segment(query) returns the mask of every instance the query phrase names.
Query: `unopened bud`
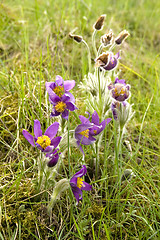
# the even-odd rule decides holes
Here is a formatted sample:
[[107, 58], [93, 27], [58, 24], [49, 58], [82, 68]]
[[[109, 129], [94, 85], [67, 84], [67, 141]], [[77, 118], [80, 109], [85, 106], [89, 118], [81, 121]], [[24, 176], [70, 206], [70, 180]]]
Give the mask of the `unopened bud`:
[[95, 30], [101, 30], [103, 28], [103, 24], [106, 17], [105, 13], [104, 15], [101, 15], [97, 20], [93, 27]]
[[119, 34], [115, 40], [115, 42], [118, 46], [119, 45], [130, 35], [128, 31], [124, 30], [123, 31], [119, 33]]
[[95, 67], [98, 67], [107, 65], [109, 61], [110, 57], [110, 53], [108, 52], [106, 53], [102, 53], [97, 59], [96, 57], [95, 63], [96, 61]]
[[74, 39], [75, 41], [79, 43], [83, 41], [83, 37], [78, 35], [74, 35], [70, 33], [69, 32], [69, 37]]
[[62, 179], [58, 182], [56, 183], [54, 188], [53, 191], [52, 196], [51, 194], [51, 199], [48, 205], [48, 212], [50, 216], [52, 212], [52, 209], [57, 200], [60, 197], [61, 193], [68, 189], [70, 187], [69, 180], [65, 178], [63, 179]]
[[103, 45], [106, 46], [110, 44], [113, 37], [113, 33], [111, 29], [107, 34], [104, 34], [101, 38], [101, 43], [105, 44]]

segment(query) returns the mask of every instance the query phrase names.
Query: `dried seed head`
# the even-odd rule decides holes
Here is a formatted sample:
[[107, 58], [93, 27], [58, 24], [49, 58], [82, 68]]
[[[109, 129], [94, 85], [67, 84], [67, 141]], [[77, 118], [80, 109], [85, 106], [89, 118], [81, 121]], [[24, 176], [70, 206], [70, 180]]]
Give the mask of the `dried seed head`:
[[130, 35], [128, 31], [124, 30], [123, 31], [119, 33], [119, 34], [115, 40], [115, 42], [118, 46], [119, 45]]
[[105, 13], [104, 15], [102, 15], [98, 18], [96, 22], [93, 26], [94, 29], [97, 30], [101, 30], [103, 28], [103, 24], [106, 17]]
[[110, 53], [108, 52], [104, 53], [102, 53], [97, 59], [96, 57], [95, 63], [96, 61], [95, 67], [98, 67], [107, 65], [109, 61], [110, 57]]
[[109, 43], [110, 45], [113, 37], [113, 33], [111, 29], [107, 34], [104, 34], [101, 38], [101, 43], [105, 44], [103, 45], [105, 46], [109, 45]]
[[83, 41], [83, 37], [78, 35], [74, 35], [70, 33], [69, 32], [69, 37], [74, 39], [75, 41], [79, 43]]

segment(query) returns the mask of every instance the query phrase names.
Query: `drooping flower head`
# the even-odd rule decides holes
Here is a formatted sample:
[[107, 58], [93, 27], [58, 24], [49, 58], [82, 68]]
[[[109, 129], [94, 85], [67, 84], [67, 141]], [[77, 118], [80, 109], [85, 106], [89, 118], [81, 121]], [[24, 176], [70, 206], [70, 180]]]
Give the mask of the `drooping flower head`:
[[22, 131], [23, 135], [32, 146], [35, 147], [35, 146], [43, 152], [46, 153], [52, 153], [53, 151], [58, 145], [61, 139], [61, 136], [55, 137], [57, 133], [59, 127], [59, 123], [58, 122], [54, 122], [52, 125], [47, 128], [43, 136], [41, 126], [40, 121], [36, 120], [34, 122], [34, 136], [33, 136], [26, 130], [24, 130]]
[[117, 78], [116, 77], [114, 84], [113, 83], [109, 84], [108, 89], [112, 91], [111, 92], [112, 98], [113, 98], [117, 101], [123, 102], [123, 101], [127, 100], [130, 96], [130, 85], [125, 83], [125, 80], [124, 79], [120, 79], [120, 80]]
[[82, 190], [89, 191], [92, 189], [92, 186], [84, 181], [83, 181], [82, 177], [87, 173], [87, 170], [85, 165], [83, 165], [80, 171], [79, 171], [71, 178], [70, 183], [72, 191], [77, 201], [77, 204], [80, 202], [78, 201], [82, 199]]
[[46, 89], [49, 95], [49, 99], [52, 101], [54, 101], [54, 98], [57, 96], [61, 98], [66, 92], [69, 95], [72, 102], [75, 102], [74, 96], [69, 92], [75, 85], [75, 81], [73, 80], [68, 80], [64, 81], [62, 77], [58, 75], [57, 74], [55, 82], [46, 82]]
[[54, 149], [54, 151], [52, 153], [46, 154], [46, 157], [50, 158], [49, 159], [48, 164], [47, 162], [48, 167], [52, 167], [56, 165], [58, 161], [59, 157], [61, 153], [60, 154], [59, 149]]
[[67, 119], [68, 119], [69, 111], [73, 111], [77, 109], [77, 108], [71, 100], [70, 95], [67, 94], [69, 93], [65, 94], [60, 98], [59, 96], [55, 96], [53, 100], [53, 97], [51, 100], [51, 104], [53, 105], [52, 114], [51, 112], [51, 117], [55, 117], [61, 115], [62, 113], [62, 118]]
[[111, 120], [111, 118], [108, 118], [104, 120], [100, 123], [99, 122], [99, 117], [96, 111], [94, 111], [94, 113], [92, 115], [92, 119], [90, 122], [90, 116], [89, 114], [89, 118], [83, 117], [85, 116], [80, 115], [79, 118], [81, 120], [82, 124], [78, 125], [76, 129], [75, 130], [75, 139], [76, 137], [78, 147], [79, 147], [83, 154], [85, 154], [84, 153], [80, 144], [85, 145], [89, 145], [96, 141], [96, 138], [93, 137], [101, 133], [104, 129], [107, 123], [108, 124]]
[[118, 60], [120, 57], [119, 51], [115, 56], [112, 52], [105, 52], [107, 53], [102, 53], [101, 55], [97, 57], [95, 61], [96, 63], [96, 67], [100, 67], [105, 70], [108, 71], [110, 71], [116, 68], [118, 64]]

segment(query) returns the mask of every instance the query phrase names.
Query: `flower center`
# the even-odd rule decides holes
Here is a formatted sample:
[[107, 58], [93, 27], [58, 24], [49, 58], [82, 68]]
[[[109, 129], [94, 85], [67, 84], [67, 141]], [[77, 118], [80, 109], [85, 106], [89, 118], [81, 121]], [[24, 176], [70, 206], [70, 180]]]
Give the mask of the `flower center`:
[[79, 133], [80, 134], [86, 137], [87, 138], [89, 138], [89, 129], [87, 129]]
[[77, 179], [77, 187], [81, 189], [83, 184], [83, 179], [79, 177]]
[[53, 90], [55, 94], [59, 96], [59, 97], [63, 97], [62, 96], [64, 92], [64, 90], [63, 86], [56, 86]]
[[116, 87], [114, 91], [115, 95], [116, 96], [120, 96], [121, 94], [125, 94], [125, 90], [124, 87], [120, 88], [118, 87], [120, 86]]
[[62, 111], [63, 113], [66, 107], [66, 104], [64, 102], [60, 101], [55, 105], [55, 109], [56, 111], [61, 113]]
[[45, 135], [41, 135], [43, 136], [38, 137], [37, 142], [42, 148], [43, 149], [44, 149], [49, 146], [50, 146], [51, 142], [51, 141], [49, 137]]

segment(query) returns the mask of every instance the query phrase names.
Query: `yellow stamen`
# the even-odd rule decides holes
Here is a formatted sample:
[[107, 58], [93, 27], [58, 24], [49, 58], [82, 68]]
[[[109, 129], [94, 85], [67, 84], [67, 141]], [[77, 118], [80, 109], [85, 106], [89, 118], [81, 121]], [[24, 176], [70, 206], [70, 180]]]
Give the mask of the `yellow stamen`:
[[97, 130], [93, 130], [94, 134], [98, 133], [97, 132]]
[[62, 97], [63, 93], [64, 95], [64, 90], [63, 86], [56, 86], [53, 90], [55, 94], [59, 96], [60, 97]]
[[37, 142], [42, 148], [43, 149], [44, 149], [49, 146], [50, 146], [51, 142], [51, 141], [49, 137], [45, 135], [41, 135], [43, 136], [38, 137]]
[[79, 177], [77, 179], [77, 187], [81, 189], [83, 184], [83, 179]]
[[80, 134], [86, 137], [87, 138], [89, 138], [89, 129], [87, 129], [79, 133]]
[[63, 113], [66, 107], [66, 104], [64, 102], [60, 101], [55, 105], [55, 109], [56, 111], [61, 113], [62, 111]]
[[121, 94], [125, 94], [125, 90], [123, 86], [121, 89], [118, 87], [117, 88], [116, 87], [114, 91], [115, 95], [116, 96], [120, 96]]

